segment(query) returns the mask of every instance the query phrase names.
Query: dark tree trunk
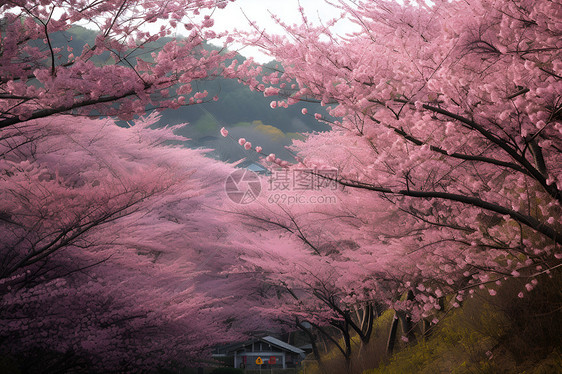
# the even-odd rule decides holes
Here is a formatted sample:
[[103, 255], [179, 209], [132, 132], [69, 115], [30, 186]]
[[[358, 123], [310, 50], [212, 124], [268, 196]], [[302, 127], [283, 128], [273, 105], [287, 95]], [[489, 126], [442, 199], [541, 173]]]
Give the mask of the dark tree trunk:
[[316, 343], [316, 339], [313, 333], [307, 328], [297, 319], [296, 318], [296, 323], [297, 327], [307, 335], [311, 343], [313, 354], [317, 361], [322, 372], [322, 368], [323, 366], [321, 356], [319, 352], [318, 347]]
[[396, 312], [395, 312], [391, 325], [388, 339], [387, 344], [387, 350], [386, 350], [388, 355], [392, 355], [394, 349], [399, 318]]
[[[410, 342], [414, 340], [415, 338], [413, 327], [411, 320], [411, 318], [409, 314], [403, 311], [397, 313], [400, 320], [402, 329], [402, 333], [407, 337]], [[407, 296], [406, 300], [414, 300], [414, 295], [413, 293], [410, 289], [407, 294]]]

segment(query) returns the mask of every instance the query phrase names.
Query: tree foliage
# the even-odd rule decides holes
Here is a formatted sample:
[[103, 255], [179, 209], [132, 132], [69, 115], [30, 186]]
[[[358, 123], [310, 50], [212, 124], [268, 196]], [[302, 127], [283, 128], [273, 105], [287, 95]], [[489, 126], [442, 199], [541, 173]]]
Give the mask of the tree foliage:
[[225, 318], [216, 307], [228, 304], [210, 289], [205, 289], [201, 279], [210, 268], [207, 258], [228, 247], [220, 242], [228, 235], [212, 207], [220, 204], [221, 183], [232, 168], [206, 158], [201, 152], [178, 147], [170, 144], [184, 139], [173, 134], [174, 128], [150, 129], [157, 119], [154, 115], [129, 128], [117, 127], [111, 119], [92, 120], [56, 115], [48, 119], [29, 121], [3, 129], [1, 142], [0, 235], [3, 239], [0, 248], [0, 353], [24, 358], [30, 372], [49, 371], [38, 366], [51, 353], [54, 367], [68, 366], [103, 371], [152, 369], [172, 362], [185, 363], [204, 354], [210, 345], [227, 338], [227, 327], [220, 322]]
[[[159, 107], [176, 107], [202, 102], [208, 93], [194, 91], [190, 84], [194, 80], [212, 76], [227, 55], [216, 50], [209, 51], [202, 47], [202, 43], [221, 36], [212, 31], [213, 21], [209, 16], [213, 8], [226, 6], [229, 0], [205, 0], [156, 2], [152, 1], [76, 1], [10, 1], [1, 3], [0, 10], [2, 14], [0, 67], [0, 129], [25, 120], [41, 118], [60, 113], [100, 113], [130, 120], [134, 114], [143, 114], [148, 105]], [[97, 34], [93, 44], [81, 46], [81, 50], [73, 50], [70, 34], [65, 45], [54, 45], [55, 34], [58, 38], [78, 22], [94, 28]], [[172, 35], [177, 27], [188, 34], [185, 38], [168, 40], [159, 51], [146, 50], [150, 43]], [[163, 24], [158, 32], [150, 32], [148, 26]], [[181, 88], [169, 91], [177, 83]]]
[[[458, 307], [475, 287], [488, 288], [491, 295], [506, 277], [521, 277], [527, 281], [518, 296], [522, 298], [535, 287], [538, 275], [560, 270], [562, 255], [561, 196], [562, 67], [560, 49], [562, 6], [554, 1], [436, 1], [429, 6], [423, 2], [340, 1], [336, 4], [346, 17], [356, 24], [359, 31], [341, 38], [331, 29], [336, 20], [317, 27], [305, 18], [296, 25], [277, 20], [288, 35], [272, 35], [263, 30], [245, 41], [261, 47], [283, 64], [284, 71], [264, 75], [259, 68], [244, 67], [237, 71], [248, 84], [268, 95], [287, 95], [272, 102], [272, 107], [283, 107], [304, 100], [318, 100], [328, 108], [329, 117], [314, 114], [318, 120], [332, 125], [329, 132], [310, 134], [305, 140], [293, 142], [298, 164], [292, 166], [272, 155], [265, 158], [274, 167], [307, 170], [314, 178], [322, 168], [335, 168], [339, 173], [328, 178], [341, 186], [340, 207], [310, 206], [262, 210], [251, 215], [301, 242], [307, 266], [292, 252], [278, 251], [292, 270], [271, 269], [266, 274], [280, 284], [285, 276], [317, 294], [330, 283], [328, 299], [309, 316], [328, 306], [331, 314], [363, 303], [382, 302], [398, 311], [407, 310], [414, 320], [433, 319], [433, 311]], [[330, 256], [320, 250], [322, 244], [335, 247]], [[445, 294], [453, 296], [448, 304], [443, 304]], [[298, 82], [291, 89], [286, 82]], [[410, 291], [412, 300], [403, 297]]]

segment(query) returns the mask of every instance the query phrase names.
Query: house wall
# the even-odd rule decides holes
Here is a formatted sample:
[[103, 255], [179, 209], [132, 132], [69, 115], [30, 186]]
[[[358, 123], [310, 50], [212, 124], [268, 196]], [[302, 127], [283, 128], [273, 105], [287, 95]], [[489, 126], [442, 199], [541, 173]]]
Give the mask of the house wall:
[[[251, 369], [258, 368], [261, 366], [256, 364], [257, 357], [260, 357], [264, 363], [261, 368], [286, 368], [286, 353], [284, 352], [257, 351], [254, 352], [235, 352], [234, 359], [234, 367], [239, 368], [241, 363], [245, 363], [245, 368]], [[276, 363], [271, 366], [268, 362], [270, 357], [276, 357]]]

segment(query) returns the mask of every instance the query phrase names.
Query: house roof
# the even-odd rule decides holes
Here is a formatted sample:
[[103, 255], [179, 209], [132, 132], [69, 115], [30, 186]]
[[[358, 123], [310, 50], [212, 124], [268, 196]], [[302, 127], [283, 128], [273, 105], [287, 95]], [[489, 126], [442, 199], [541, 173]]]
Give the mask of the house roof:
[[265, 341], [280, 348], [299, 354], [303, 354], [306, 352], [301, 349], [284, 342], [271, 336], [266, 336], [260, 339], [264, 341]]
[[268, 170], [261, 165], [256, 163], [249, 164], [251, 165], [246, 166], [247, 169], [252, 171], [255, 172], [265, 172]]
[[241, 160], [240, 160], [234, 165], [238, 168], [244, 168], [251, 171], [258, 173], [266, 173], [269, 171], [268, 170], [265, 166], [261, 164], [259, 160], [245, 159]]
[[292, 352], [300, 355], [304, 355], [305, 351], [301, 349], [284, 342], [271, 336], [266, 336], [262, 337], [257, 337], [251, 340], [245, 342], [237, 343], [221, 347], [226, 352], [232, 352], [243, 347], [247, 346], [252, 344], [252, 341], [261, 341], [282, 350]]

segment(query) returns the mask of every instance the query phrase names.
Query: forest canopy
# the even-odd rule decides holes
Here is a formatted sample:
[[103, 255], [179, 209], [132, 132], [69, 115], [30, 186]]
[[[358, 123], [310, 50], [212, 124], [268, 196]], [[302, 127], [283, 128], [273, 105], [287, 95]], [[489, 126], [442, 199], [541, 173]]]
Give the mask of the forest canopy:
[[[0, 362], [8, 361], [15, 372], [155, 372], [201, 365], [216, 345], [240, 341], [259, 332], [281, 333], [298, 330], [308, 339], [319, 372], [330, 372], [325, 356], [341, 356], [341, 371], [357, 374], [440, 330], [452, 337], [448, 316], [470, 316], [475, 295], [504, 307], [490, 315], [501, 325], [503, 316], [526, 316], [538, 330], [532, 351], [540, 358], [560, 356], [559, 322], [562, 300], [559, 289], [562, 260], [562, 58], [562, 4], [547, 0], [489, 0], [413, 2], [339, 0], [332, 5], [359, 30], [343, 36], [337, 29], [338, 18], [319, 24], [309, 21], [301, 7], [301, 20], [274, 19], [284, 32], [280, 35], [256, 27], [253, 33], [215, 31], [213, 12], [232, 5], [227, 0], [129, 0], [1, 1], [0, 74]], [[518, 331], [480, 337], [473, 365], [502, 365], [501, 357], [517, 357], [510, 335], [524, 341], [525, 333]], [[262, 48], [274, 61], [261, 65], [229, 48], [233, 42]], [[371, 366], [364, 366], [360, 358], [377, 343], [383, 325], [388, 338]]]

